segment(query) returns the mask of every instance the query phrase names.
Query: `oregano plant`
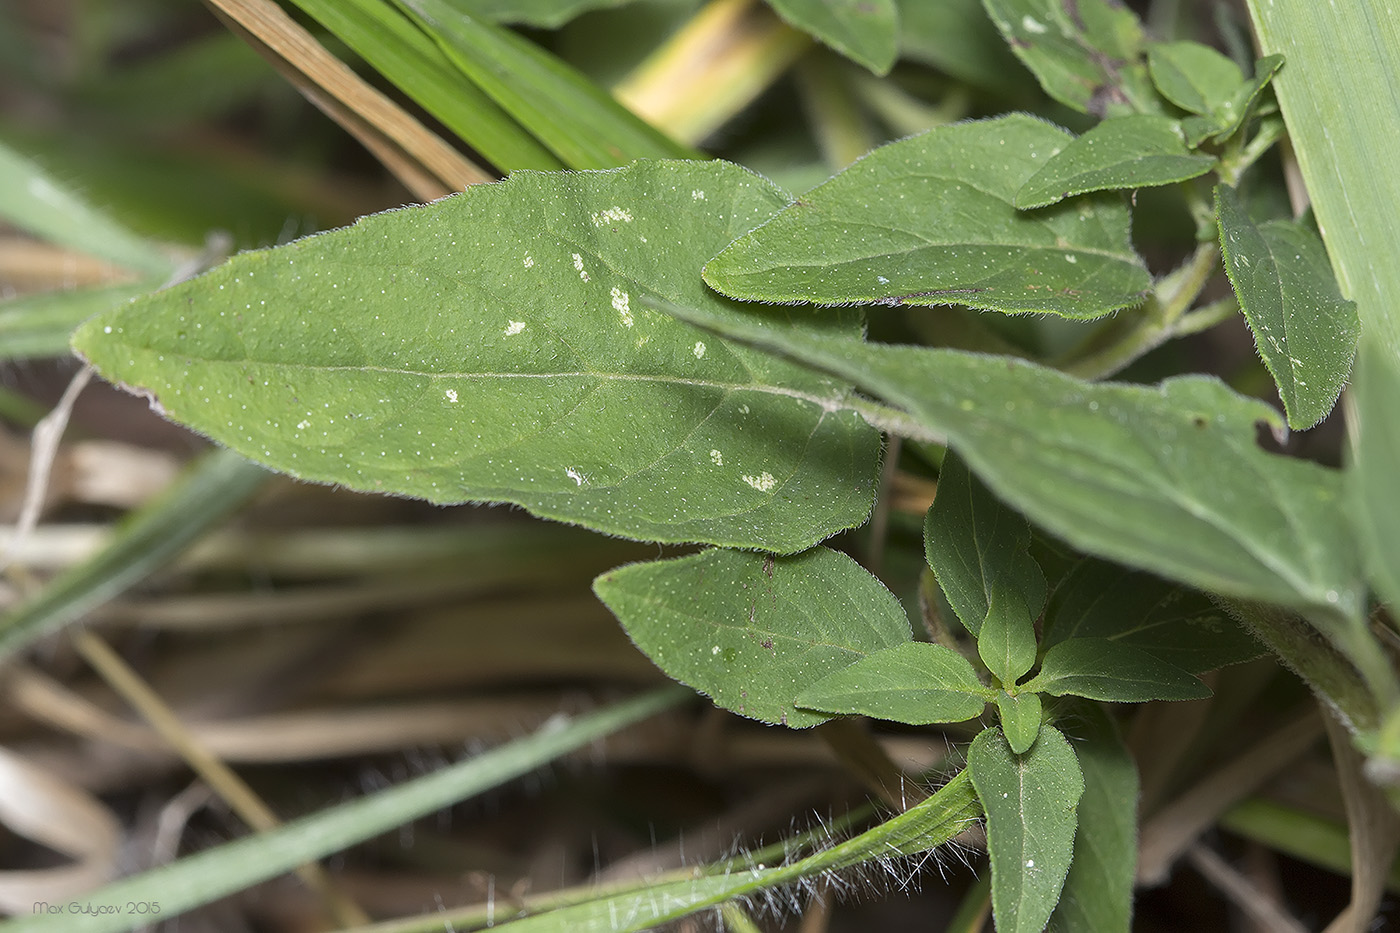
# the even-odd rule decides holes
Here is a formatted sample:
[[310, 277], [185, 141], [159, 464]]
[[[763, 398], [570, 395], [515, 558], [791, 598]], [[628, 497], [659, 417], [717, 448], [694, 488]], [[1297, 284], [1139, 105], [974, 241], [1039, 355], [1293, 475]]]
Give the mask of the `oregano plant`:
[[[1397, 578], [1392, 477], [1400, 421], [1385, 400], [1400, 381], [1397, 348], [1360, 313], [1313, 216], [1265, 196], [1289, 126], [1272, 87], [1294, 66], [1276, 53], [1243, 64], [1198, 41], [1154, 39], [1134, 12], [1114, 0], [993, 0], [958, 6], [1036, 78], [1038, 111], [968, 116], [878, 146], [811, 189], [795, 193], [734, 160], [709, 159], [622, 109], [608, 94], [495, 21], [554, 26], [599, 3], [296, 2], [407, 92], [475, 147], [507, 176], [424, 205], [364, 217], [351, 226], [233, 257], [206, 272], [98, 313], [75, 330], [72, 348], [105, 379], [145, 396], [161, 414], [264, 466], [305, 480], [447, 504], [508, 503], [541, 518], [683, 550], [602, 573], [592, 589], [661, 671], [734, 714], [792, 730], [857, 716], [907, 727], [954, 726], [964, 765], [929, 781], [929, 796], [838, 844], [793, 843], [778, 864], [714, 865], [637, 893], [611, 894], [492, 922], [522, 929], [634, 929], [885, 857], [930, 852], [982, 821], [997, 931], [1129, 931], [1137, 850], [1138, 773], [1122, 733], [1123, 705], [1209, 697], [1203, 674], [1272, 652], [1314, 690], [1388, 789], [1395, 781], [1400, 692], [1389, 649]], [[888, 73], [904, 44], [941, 63], [940, 20], [914, 3], [771, 0], [774, 15], [870, 73]], [[905, 530], [924, 569], [919, 601], [886, 586], [854, 533], [889, 503], [882, 467], [906, 468], [937, 482], [932, 507]], [[1180, 362], [1180, 341], [1236, 317], [1246, 325], [1282, 407]], [[1345, 469], [1289, 454], [1280, 444], [1333, 415], [1361, 340], [1371, 334], [1353, 404], [1360, 416]], [[1188, 249], [1149, 260], [1136, 232], [1156, 222], [1190, 230]], [[475, 141], [467, 101], [443, 92], [457, 83], [501, 130]]]

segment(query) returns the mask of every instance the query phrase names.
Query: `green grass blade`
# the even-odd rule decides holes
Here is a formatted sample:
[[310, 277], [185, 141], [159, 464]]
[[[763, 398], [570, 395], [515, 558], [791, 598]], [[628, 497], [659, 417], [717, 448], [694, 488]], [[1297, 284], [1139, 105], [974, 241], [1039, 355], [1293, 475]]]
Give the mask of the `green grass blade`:
[[502, 171], [521, 169], [549, 170], [563, 167], [561, 162], [456, 68], [432, 39], [425, 35], [386, 0], [294, 0], [295, 4], [347, 44], [356, 53]]
[[153, 276], [169, 276], [174, 263], [150, 242], [125, 228], [90, 206], [81, 198], [54, 179], [38, 165], [0, 142], [0, 217], [42, 238]]
[[472, 17], [450, 0], [399, 0], [402, 6], [434, 37], [453, 64], [560, 158], [566, 166], [576, 169], [617, 167], [641, 158], [700, 158], [698, 154], [672, 140], [631, 113], [597, 85], [558, 58], [510, 30]]
[[1249, 0], [1248, 4], [1263, 53], [1282, 53], [1286, 63], [1273, 82], [1316, 218], [1345, 296], [1356, 301], [1364, 330], [1374, 330], [1391, 356], [1400, 356], [1400, 265], [1390, 260], [1400, 254], [1400, 225], [1395, 222], [1396, 205], [1400, 205], [1400, 175], [1388, 161], [1400, 136], [1400, 5], [1394, 0], [1321, 4], [1311, 0]]
[[102, 286], [29, 295], [0, 304], [0, 360], [69, 356], [69, 337], [78, 325], [96, 313], [115, 308], [126, 301], [156, 289], [162, 283], [152, 280], [141, 282]]
[[92, 558], [61, 573], [32, 598], [0, 617], [0, 658], [9, 657], [42, 636], [56, 630], [117, 595], [162, 566], [247, 502], [269, 473], [229, 450], [219, 450], [202, 459], [166, 494], [129, 516], [109, 543]]
[[[692, 694], [686, 689], [670, 685], [561, 724], [552, 720], [533, 734], [476, 757], [366, 797], [303, 817], [266, 834], [250, 836], [113, 884], [84, 897], [88, 903], [113, 905], [147, 901], [160, 902], [162, 920], [274, 877], [503, 784], [572, 751], [686, 700]], [[129, 929], [131, 919], [120, 912], [105, 914], [74, 914], [66, 913], [19, 918], [0, 925], [0, 933], [104, 933]]]

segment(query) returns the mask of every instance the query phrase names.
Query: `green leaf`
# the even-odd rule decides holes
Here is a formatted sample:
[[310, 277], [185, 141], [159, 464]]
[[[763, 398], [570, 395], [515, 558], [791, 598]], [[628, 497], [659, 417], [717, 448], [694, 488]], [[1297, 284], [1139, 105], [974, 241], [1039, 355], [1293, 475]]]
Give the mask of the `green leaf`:
[[453, 65], [445, 53], [386, 0], [293, 0], [303, 11], [312, 16], [405, 93], [502, 171], [563, 168], [563, 164]]
[[994, 91], [1005, 96], [1020, 96], [1025, 83], [1026, 74], [989, 18], [980, 0], [941, 0], [933, 4], [926, 0], [898, 0], [900, 50], [903, 57], [935, 67], [972, 86]]
[[582, 13], [594, 10], [622, 6], [635, 0], [459, 0], [459, 5], [484, 18], [494, 22], [519, 23], [542, 28], [556, 28], [570, 21]]
[[1107, 118], [1057, 153], [1021, 187], [1014, 200], [1018, 208], [1035, 208], [1055, 203], [1067, 197], [1095, 191], [1159, 186], [1196, 177], [1210, 171], [1216, 164], [1214, 157], [1192, 154], [1186, 146], [1176, 121], [1162, 115], [1141, 114]]
[[1057, 901], [1071, 861], [1077, 818], [1076, 808], [1085, 784], [1073, 750], [1058, 729], [1043, 725], [1034, 745], [1025, 754], [1015, 755], [999, 729], [986, 729], [973, 740], [968, 753], [968, 771], [986, 813], [988, 849], [991, 863], [993, 908], [997, 933], [1038, 933], [1043, 930]]
[[1050, 96], [1077, 110], [1101, 116], [1160, 109], [1145, 67], [1140, 61], [1143, 36], [1141, 24], [1133, 12], [1117, 0], [983, 0], [986, 9], [1017, 56], [1030, 68]]
[[1034, 665], [1037, 653], [1034, 623], [1043, 602], [1043, 577], [1041, 583], [1041, 594], [1037, 599], [1034, 610], [1030, 609], [1024, 593], [1016, 586], [1014, 581], [1003, 576], [994, 580], [990, 595], [989, 610], [977, 636], [979, 657], [1004, 688], [1012, 686]]
[[48, 292], [30, 295], [0, 303], [0, 360], [8, 360], [41, 357], [66, 357], [70, 354], [69, 341], [73, 330], [86, 319], [99, 312], [114, 308], [129, 300], [158, 288], [162, 283], [156, 279], [142, 282], [91, 287], [68, 291]]
[[1034, 743], [1039, 735], [1042, 719], [1042, 701], [1038, 694], [1031, 692], [1022, 692], [1013, 696], [1002, 691], [995, 699], [1002, 730], [1012, 752], [1017, 755], [1025, 753]]
[[268, 478], [267, 472], [230, 451], [220, 450], [207, 455], [188, 468], [180, 480], [158, 497], [127, 516], [103, 548], [85, 560], [69, 566], [28, 599], [0, 615], [0, 659], [8, 658], [117, 596], [161, 568], [244, 505]]
[[1257, 350], [1275, 380], [1291, 427], [1299, 429], [1311, 428], [1331, 411], [1349, 375], [1361, 327], [1355, 304], [1341, 297], [1321, 240], [1306, 227], [1298, 223], [1278, 220], [1255, 224], [1233, 188], [1222, 184], [1216, 186], [1216, 207], [1225, 268], [1254, 336]]
[[1210, 689], [1190, 673], [1134, 646], [1103, 638], [1073, 638], [1056, 644], [1047, 651], [1039, 673], [1021, 688], [1026, 691], [1038, 691], [1057, 696], [1072, 695], [1108, 702], [1144, 702], [1152, 700], [1182, 700], [1203, 698], [1211, 695]]
[[1048, 607], [1042, 649], [1073, 638], [1106, 638], [1140, 649], [1194, 674], [1250, 660], [1264, 654], [1264, 648], [1239, 624], [1202, 593], [1174, 584], [1155, 576], [1096, 559], [1086, 559], [1077, 565], [1056, 589]]
[[437, 42], [452, 63], [571, 169], [618, 167], [636, 159], [698, 158], [698, 154], [674, 141], [627, 110], [609, 94], [560, 59], [509, 29], [479, 20], [460, 8], [462, 0], [396, 0]]
[[1185, 110], [1201, 116], [1184, 121], [1189, 143], [1194, 146], [1209, 136], [1222, 140], [1234, 134], [1243, 124], [1253, 103], [1282, 65], [1284, 57], [1276, 55], [1261, 59], [1256, 63], [1255, 77], [1247, 82], [1238, 66], [1230, 59], [1210, 47], [1190, 41], [1151, 43], [1148, 50], [1150, 74], [1155, 85], [1168, 100]]
[[149, 275], [163, 279], [174, 270], [174, 262], [152, 243], [137, 235], [90, 206], [81, 198], [53, 178], [38, 165], [0, 142], [0, 218], [44, 239]]
[[693, 868], [683, 869], [686, 876], [678, 880], [648, 881], [627, 891], [504, 923], [498, 920], [492, 928], [515, 933], [630, 933], [653, 929], [666, 922], [734, 898], [758, 894], [891, 856], [915, 855], [935, 848], [966, 829], [980, 815], [977, 801], [965, 771], [958, 774], [933, 795], [870, 830], [804, 858], [773, 868], [736, 859], [701, 871], [699, 878]]
[[997, 495], [1038, 524], [1083, 551], [1163, 575], [1211, 592], [1349, 616], [1360, 606], [1359, 560], [1342, 512], [1339, 471], [1265, 452], [1255, 444], [1255, 423], [1277, 424], [1277, 414], [1264, 403], [1237, 395], [1214, 379], [1196, 376], [1171, 379], [1156, 387], [1087, 382], [1024, 361], [945, 350], [881, 345], [761, 327], [697, 309], [668, 306], [670, 313], [796, 358], [846, 379], [909, 412], [907, 421], [889, 425], [913, 436], [945, 438]]
[[1353, 439], [1346, 477], [1349, 514], [1366, 559], [1368, 576], [1379, 597], [1395, 610], [1400, 608], [1400, 487], [1395, 480], [1400, 473], [1400, 420], [1395, 401], [1400, 398], [1400, 360], [1386, 352], [1378, 338], [1369, 333], [1361, 342], [1356, 378], [1351, 392], [1355, 402], [1355, 416], [1350, 419]]
[[1030, 554], [1031, 529], [1023, 516], [1002, 504], [967, 468], [961, 458], [951, 451], [944, 458], [935, 499], [926, 516], [924, 532], [926, 558], [953, 610], [972, 635], [978, 635], [991, 609], [995, 590], [1010, 591], [1033, 617], [1038, 615], [1045, 602], [1046, 583], [1038, 564]]
[[1074, 844], [1073, 860], [1058, 904], [1049, 924], [1050, 933], [1129, 933], [1132, 919], [1134, 877], [1138, 853], [1137, 810], [1139, 784], [1135, 762], [1120, 738], [1114, 722], [1096, 703], [1076, 703], [1072, 708], [1075, 736], [1072, 746], [1084, 777], [1084, 791], [1078, 805], [1078, 824]]
[[820, 547], [789, 558], [717, 549], [677, 559], [628, 565], [597, 577], [593, 590], [622, 623], [638, 647], [669, 676], [711, 697], [717, 705], [756, 720], [799, 728], [815, 725], [831, 717], [793, 708], [794, 698], [811, 684], [879, 650], [909, 642], [913, 634], [899, 601], [876, 579], [846, 555]]
[[828, 304], [871, 302], [888, 305], [961, 305], [1007, 312], [1049, 312], [1075, 318], [1093, 318], [1141, 302], [1150, 287], [1150, 277], [1130, 244], [1128, 211], [1119, 195], [1096, 196], [1032, 214], [1017, 211], [1013, 200], [1023, 184], [1072, 139], [1065, 131], [1022, 113], [993, 119], [950, 125], [876, 149], [828, 182], [812, 190], [767, 223], [733, 243], [705, 266], [705, 280], [721, 292], [750, 300]]
[[811, 34], [830, 47], [881, 76], [889, 71], [896, 58], [899, 19], [895, 0], [769, 0], [770, 4], [782, 19], [798, 29]]
[[[84, 894], [94, 904], [159, 903], [161, 918], [169, 918], [283, 874], [492, 789], [682, 702], [689, 694], [671, 685], [574, 718], [553, 719], [534, 733], [435, 772], [295, 820], [270, 831], [249, 835]], [[131, 930], [131, 918], [119, 910], [43, 913], [6, 922], [7, 933], [114, 933]], [[924, 821], [952, 801], [947, 798], [924, 811]]]
[[[636, 298], [644, 291], [734, 315], [695, 275], [695, 262], [784, 204], [783, 193], [732, 164], [647, 162], [620, 171], [567, 174], [520, 173], [427, 206], [369, 217], [347, 228], [268, 251], [243, 253], [213, 272], [89, 321], [75, 335], [75, 346], [104, 376], [153, 395], [167, 415], [269, 466], [305, 479], [448, 502], [511, 501], [539, 515], [639, 539], [707, 542], [792, 553], [866, 519], [875, 487], [880, 436], [854, 414], [839, 410], [847, 388], [642, 308]], [[848, 312], [824, 318], [802, 313], [803, 326], [857, 334], [859, 320]]]
[[1390, 260], [1400, 254], [1400, 224], [1395, 223], [1395, 205], [1400, 203], [1400, 172], [1386, 170], [1378, 163], [1400, 138], [1400, 110], [1394, 104], [1400, 97], [1400, 19], [1388, 8], [1372, 3], [1268, 3], [1246, 0], [1262, 52], [1285, 55], [1288, 65], [1274, 80], [1274, 91], [1287, 125], [1289, 138], [1343, 295], [1357, 302], [1364, 332], [1374, 332], [1387, 353], [1400, 359], [1400, 264]]
[[799, 692], [794, 702], [797, 706], [829, 713], [858, 714], [914, 725], [964, 721], [979, 716], [994, 693], [980, 682], [970, 663], [958, 653], [946, 647], [922, 642], [907, 642], [874, 652], [848, 666], [832, 672]]

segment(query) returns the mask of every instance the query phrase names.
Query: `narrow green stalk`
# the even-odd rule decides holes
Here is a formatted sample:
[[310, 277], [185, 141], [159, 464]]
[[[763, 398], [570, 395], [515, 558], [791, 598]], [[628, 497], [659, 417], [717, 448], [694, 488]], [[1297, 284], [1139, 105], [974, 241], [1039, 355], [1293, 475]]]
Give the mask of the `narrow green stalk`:
[[1138, 358], [1175, 336], [1184, 317], [1215, 271], [1219, 256], [1219, 247], [1214, 241], [1200, 244], [1187, 263], [1161, 280], [1154, 295], [1141, 310], [1135, 324], [1125, 333], [1103, 346], [1088, 348], [1061, 366], [1064, 371], [1084, 379], [1095, 380], [1105, 378], [1119, 371]]

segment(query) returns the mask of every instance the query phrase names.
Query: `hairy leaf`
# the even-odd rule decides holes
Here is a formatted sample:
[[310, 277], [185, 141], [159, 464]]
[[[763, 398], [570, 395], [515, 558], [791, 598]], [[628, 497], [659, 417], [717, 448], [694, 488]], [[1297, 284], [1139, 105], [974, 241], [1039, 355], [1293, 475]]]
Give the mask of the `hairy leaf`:
[[1257, 350], [1276, 382], [1291, 428], [1304, 429], [1314, 426], [1331, 411], [1350, 372], [1361, 327], [1355, 304], [1341, 297], [1321, 240], [1307, 226], [1287, 221], [1253, 222], [1234, 189], [1222, 184], [1216, 187], [1216, 207], [1225, 268], [1254, 335]]
[[[621, 171], [566, 174], [520, 173], [428, 206], [366, 218], [349, 228], [236, 258], [207, 275], [93, 319], [78, 331], [74, 344], [104, 376], [150, 394], [169, 416], [269, 466], [306, 479], [449, 502], [512, 501], [540, 515], [640, 539], [708, 542], [793, 553], [866, 518], [873, 497], [879, 434], [839, 406], [848, 389], [643, 308], [635, 299], [643, 291], [736, 315], [699, 281], [694, 262], [783, 204], [782, 193], [732, 164], [646, 162]], [[859, 322], [847, 312], [841, 318], [800, 315], [806, 325], [853, 335]]]
[[1011, 751], [1018, 755], [1025, 753], [1035, 742], [1039, 734], [1042, 718], [1042, 700], [1038, 694], [1031, 692], [1022, 692], [1012, 696], [1002, 691], [995, 700], [1002, 729]]
[[1075, 737], [1071, 743], [1084, 778], [1084, 791], [1078, 805], [1078, 821], [1072, 863], [1049, 927], [1050, 933], [1129, 933], [1132, 917], [1134, 877], [1138, 851], [1137, 806], [1139, 784], [1135, 762], [1119, 736], [1113, 720], [1095, 703], [1076, 703], [1071, 709]]
[[767, 223], [732, 244], [704, 267], [706, 281], [725, 294], [752, 300], [828, 304], [868, 302], [890, 305], [961, 305], [1007, 312], [1039, 311], [1090, 319], [1141, 302], [1150, 286], [1150, 277], [1130, 244], [1128, 211], [1118, 195], [1095, 196], [1035, 213], [1017, 212], [1013, 200], [1024, 183], [1072, 139], [1065, 131], [1022, 113], [947, 126], [876, 149], [832, 180], [812, 190]]
[[1073, 638], [1095, 637], [1106, 638], [1136, 647], [1194, 674], [1253, 659], [1264, 653], [1264, 649], [1242, 626], [1201, 593], [1149, 574], [1091, 558], [1080, 562], [1057, 587], [1046, 612], [1046, 625], [1042, 648]]
[[985, 7], [1015, 53], [1032, 70], [1049, 96], [1077, 110], [1102, 116], [1160, 109], [1144, 64], [1140, 63], [1143, 29], [1135, 14], [1118, 0], [984, 0]]
[[1217, 162], [1213, 157], [1193, 154], [1187, 149], [1176, 121], [1163, 115], [1141, 114], [1108, 118], [1069, 144], [1053, 157], [1022, 186], [1015, 198], [1017, 208], [1035, 208], [1055, 203], [1067, 197], [1095, 191], [1159, 186], [1199, 176], [1211, 170]]
[[894, 63], [897, 54], [898, 12], [895, 0], [768, 0], [780, 17], [797, 28], [811, 34], [827, 45], [878, 74], [885, 74]]
[[1047, 651], [1039, 673], [1021, 689], [1060, 696], [1072, 695], [1108, 702], [1144, 702], [1152, 700], [1182, 700], [1203, 698], [1211, 695], [1209, 688], [1190, 673], [1131, 645], [1102, 638], [1073, 638], [1056, 644]]
[[1210, 591], [1347, 616], [1355, 615], [1361, 599], [1358, 555], [1341, 513], [1340, 473], [1318, 465], [1266, 453], [1255, 444], [1255, 423], [1277, 424], [1277, 414], [1264, 403], [1237, 395], [1214, 379], [1194, 376], [1169, 380], [1158, 387], [1089, 383], [1024, 361], [945, 350], [881, 345], [768, 328], [695, 309], [669, 305], [669, 312], [797, 358], [851, 381], [909, 412], [909, 423], [889, 425], [904, 432], [945, 438], [998, 496], [1053, 533], [1086, 552], [1170, 577]]
[[925, 556], [952, 608], [971, 634], [978, 635], [992, 607], [994, 590], [1000, 588], [1015, 597], [1032, 619], [1038, 616], [1045, 602], [1046, 582], [1037, 563], [1029, 552], [1032, 531], [1023, 516], [1001, 503], [967, 468], [961, 458], [951, 451], [944, 459], [935, 500], [924, 520]]
[[847, 556], [821, 547], [787, 558], [718, 549], [677, 559], [629, 565], [599, 576], [593, 589], [617, 617], [641, 650], [669, 676], [712, 697], [717, 705], [754, 719], [799, 728], [814, 725], [830, 717], [794, 708], [794, 698], [813, 683], [875, 652], [908, 642], [912, 636], [907, 618], [897, 599], [876, 579]]
[[848, 666], [837, 670], [799, 692], [794, 702], [798, 706], [830, 713], [858, 714], [914, 725], [964, 721], [978, 716], [995, 693], [980, 682], [970, 663], [961, 655], [949, 648], [922, 642], [906, 642], [870, 654]]
[[997, 933], [1038, 933], [1044, 928], [1054, 908], [1071, 861], [1077, 818], [1076, 808], [1085, 784], [1075, 754], [1062, 734], [1052, 726], [1042, 726], [1034, 745], [1023, 755], [1014, 754], [999, 729], [986, 729], [974, 739], [968, 753], [968, 771], [986, 813], [988, 850], [991, 859], [993, 908]]

